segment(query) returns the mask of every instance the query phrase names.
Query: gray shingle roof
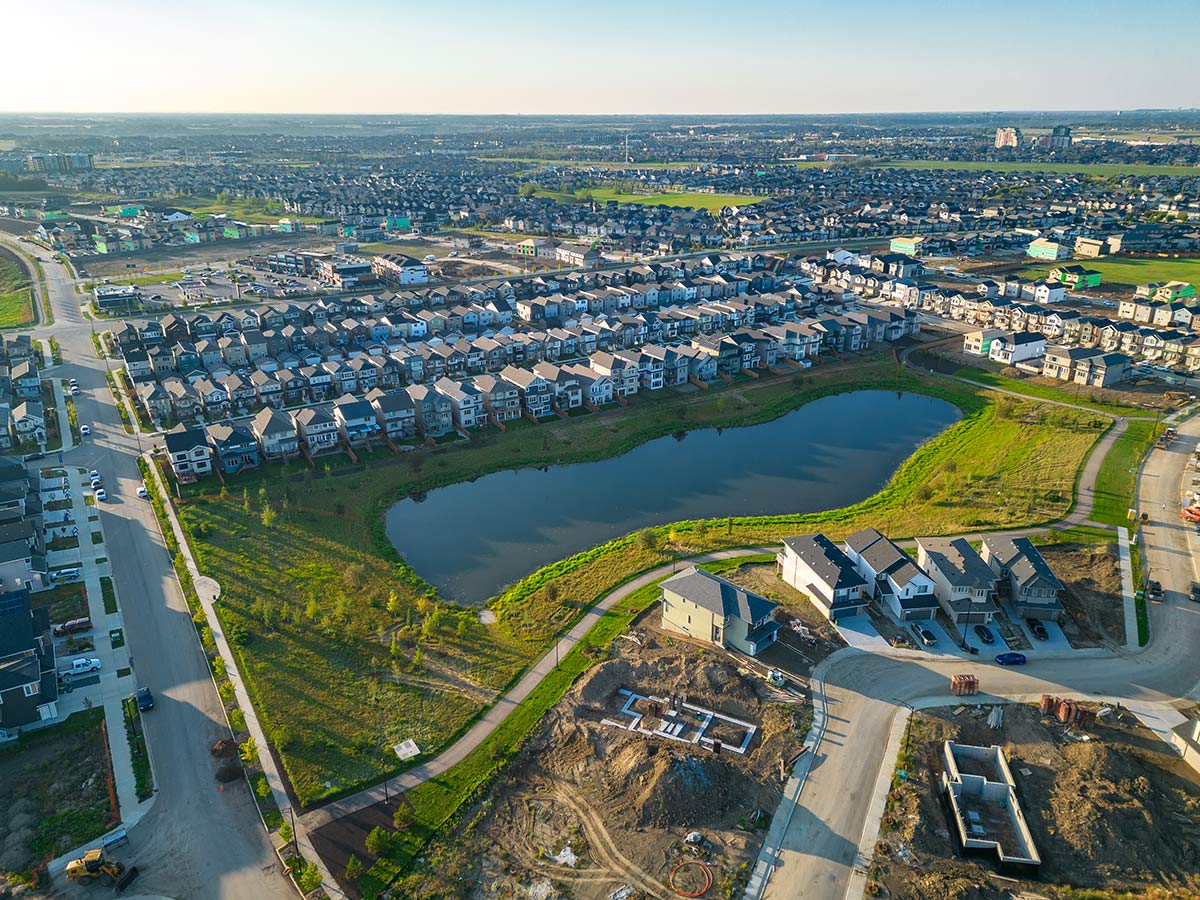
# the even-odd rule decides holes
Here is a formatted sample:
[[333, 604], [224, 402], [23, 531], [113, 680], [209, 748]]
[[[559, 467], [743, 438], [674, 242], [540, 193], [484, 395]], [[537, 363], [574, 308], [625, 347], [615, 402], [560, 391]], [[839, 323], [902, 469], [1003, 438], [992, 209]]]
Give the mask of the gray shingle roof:
[[867, 583], [846, 554], [823, 534], [806, 535], [784, 538], [782, 543], [794, 552], [825, 582], [835, 590], [864, 587]]
[[736, 617], [751, 625], [771, 616], [777, 605], [768, 600], [718, 576], [693, 566], [662, 582], [662, 587], [702, 607], [725, 617]]

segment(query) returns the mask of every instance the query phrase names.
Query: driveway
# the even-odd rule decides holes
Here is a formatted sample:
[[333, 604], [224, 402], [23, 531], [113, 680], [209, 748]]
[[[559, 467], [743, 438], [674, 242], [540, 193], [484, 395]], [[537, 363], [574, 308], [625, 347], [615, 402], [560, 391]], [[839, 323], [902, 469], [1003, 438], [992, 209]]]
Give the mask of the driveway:
[[870, 652], [880, 652], [892, 649], [885, 639], [880, 635], [871, 622], [869, 616], [864, 613], [856, 616], [839, 619], [836, 626], [838, 632], [850, 647]]

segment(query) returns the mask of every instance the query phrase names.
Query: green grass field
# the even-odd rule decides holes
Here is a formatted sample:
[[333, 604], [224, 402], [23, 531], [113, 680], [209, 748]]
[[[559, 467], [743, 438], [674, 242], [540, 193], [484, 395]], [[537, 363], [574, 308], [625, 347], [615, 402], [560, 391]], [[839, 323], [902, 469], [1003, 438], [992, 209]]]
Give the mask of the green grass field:
[[[1109, 258], [1105, 259], [1086, 259], [1057, 265], [1078, 264], [1102, 273], [1102, 284], [1117, 284], [1132, 287], [1140, 284], [1178, 280], [1200, 286], [1200, 258], [1176, 259]], [[1055, 266], [1039, 264], [1025, 267], [1017, 273], [1023, 277], [1042, 278]]]
[[186, 489], [181, 513], [202, 570], [218, 576], [224, 587], [219, 610], [258, 709], [302, 804], [349, 792], [399, 770], [390, 745], [411, 737], [430, 754], [454, 738], [561, 631], [612, 586], [663, 559], [626, 537], [539, 570], [490, 601], [498, 622], [482, 626], [471, 611], [435, 599], [387, 541], [382, 514], [398, 498], [501, 469], [604, 458], [680, 429], [761, 423], [830, 393], [892, 385], [946, 398], [968, 413], [965, 420], [919, 450], [881, 493], [849, 509], [812, 515], [727, 520], [719, 528], [680, 524], [678, 547], [689, 550], [762, 543], [816, 524], [838, 536], [869, 523], [898, 536], [997, 528], [1058, 518], [1069, 508], [1076, 469], [1098, 434], [1094, 415], [1014, 400], [1000, 414], [984, 389], [904, 371], [898, 377], [890, 357], [823, 366], [811, 374], [764, 379], [682, 396], [640, 397], [625, 411], [537, 425], [520, 423], [507, 430], [396, 457], [376, 450], [367, 469], [346, 466], [311, 474], [302, 463], [232, 478], [223, 497], [216, 482]]
[[1131, 405], [1110, 403], [1096, 399], [1092, 390], [1077, 390], [1070, 388], [1060, 388], [1031, 383], [1025, 380], [1009, 378], [985, 370], [972, 367], [962, 367], [955, 372], [956, 376], [969, 379], [984, 385], [1018, 393], [1034, 399], [1050, 400], [1098, 410], [1119, 416], [1144, 416], [1148, 414], [1147, 409]]
[[880, 161], [874, 164], [881, 167], [927, 170], [948, 170], [1013, 172], [1026, 171], [1069, 174], [1084, 174], [1106, 177], [1117, 175], [1148, 176], [1165, 175], [1178, 175], [1200, 177], [1200, 167], [1163, 165], [1131, 164], [1087, 164], [1040, 162], [996, 162], [974, 161], [908, 160]]
[[[727, 206], [742, 206], [759, 202], [765, 198], [747, 195], [727, 194], [715, 194], [692, 192], [663, 192], [647, 194], [627, 193], [601, 187], [590, 188], [591, 198], [598, 203], [613, 201], [623, 204], [662, 205], [677, 208], [694, 208], [715, 211]], [[534, 196], [551, 198], [560, 203], [569, 204], [584, 202], [571, 193], [543, 190], [538, 190]]]
[[1091, 518], [1095, 521], [1116, 526], [1125, 526], [1129, 525], [1128, 510], [1132, 507], [1137, 469], [1162, 428], [1149, 421], [1129, 421], [1126, 432], [1115, 442], [1103, 461], [1097, 477], [1093, 512]]
[[323, 218], [288, 214], [285, 210], [281, 202], [246, 198], [230, 198], [223, 203], [212, 197], [182, 196], [171, 202], [178, 208], [186, 210], [197, 216], [226, 214], [232, 218], [251, 224], [275, 224], [283, 217], [307, 223], [321, 223]]
[[30, 325], [34, 321], [33, 294], [32, 286], [25, 267], [17, 257], [8, 250], [0, 248], [0, 329], [18, 328]]

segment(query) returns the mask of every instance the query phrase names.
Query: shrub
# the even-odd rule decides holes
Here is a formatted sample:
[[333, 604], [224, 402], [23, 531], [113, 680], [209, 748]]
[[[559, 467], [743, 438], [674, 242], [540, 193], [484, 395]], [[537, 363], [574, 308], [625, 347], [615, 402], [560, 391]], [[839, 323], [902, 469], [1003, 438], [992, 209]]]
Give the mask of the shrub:
[[352, 881], [356, 881], [362, 873], [362, 863], [356, 855], [352, 854], [347, 861], [345, 868], [345, 873], [348, 880]]
[[244, 742], [239, 745], [239, 756], [244, 764], [251, 765], [257, 761], [258, 753], [257, 746], [254, 738], [250, 737]]
[[379, 857], [385, 856], [391, 846], [392, 840], [392, 833], [388, 831], [381, 826], [376, 826], [368, 835], [365, 841], [365, 845], [367, 850], [372, 856]]
[[298, 871], [296, 881], [298, 886], [305, 894], [315, 890], [321, 885], [322, 879], [319, 869], [314, 861], [306, 862]]

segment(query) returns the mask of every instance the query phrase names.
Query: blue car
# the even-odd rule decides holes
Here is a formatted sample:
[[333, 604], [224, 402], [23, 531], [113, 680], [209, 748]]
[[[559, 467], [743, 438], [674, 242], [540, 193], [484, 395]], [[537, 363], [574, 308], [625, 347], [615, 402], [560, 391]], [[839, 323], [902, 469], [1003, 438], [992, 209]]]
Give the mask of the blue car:
[[147, 711], [154, 708], [154, 701], [153, 696], [149, 688], [143, 687], [136, 691], [135, 697], [139, 711]]
[[1027, 661], [1026, 655], [1016, 652], [1005, 652], [995, 656], [995, 662], [1002, 666], [1015, 666], [1024, 665]]

